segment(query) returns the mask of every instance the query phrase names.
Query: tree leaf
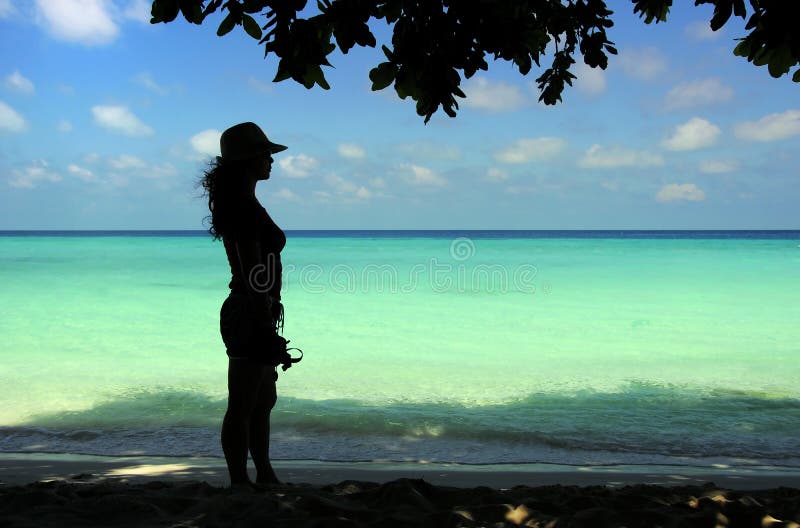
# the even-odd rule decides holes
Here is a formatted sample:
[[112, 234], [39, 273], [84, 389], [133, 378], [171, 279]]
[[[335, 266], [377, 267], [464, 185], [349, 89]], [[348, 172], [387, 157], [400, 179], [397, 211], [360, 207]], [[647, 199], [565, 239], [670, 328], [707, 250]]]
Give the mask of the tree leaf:
[[744, 57], [749, 57], [751, 46], [749, 41], [744, 40], [735, 47], [733, 51], [734, 55]]
[[217, 31], [217, 35], [221, 37], [230, 32], [235, 26], [235, 22], [233, 16], [229, 13], [226, 17], [220, 24]]
[[369, 76], [370, 80], [373, 82], [372, 87], [372, 91], [378, 91], [383, 89], [390, 85], [394, 81], [396, 73], [395, 67], [390, 62], [384, 62], [370, 71]]
[[305, 87], [311, 89], [315, 83], [327, 91], [331, 88], [324, 77], [324, 73], [319, 65], [315, 65], [308, 68], [302, 78], [302, 83]]
[[786, 44], [773, 52], [769, 60], [768, 67], [769, 72], [772, 77], [777, 78], [789, 72], [790, 68], [797, 62], [792, 56], [791, 49]]
[[792, 80], [794, 81], [792, 82], [800, 83], [800, 68], [798, 68], [793, 75]]
[[735, 15], [744, 19], [746, 16], [746, 9], [745, 5], [744, 0], [734, 0], [733, 6], [733, 10]]
[[196, 24], [200, 24], [203, 17], [201, 3], [196, 0], [179, 0], [179, 4], [180, 10], [186, 20], [191, 23]]
[[212, 0], [203, 10], [201, 20], [199, 23], [200, 25], [204, 19], [210, 14], [216, 11], [221, 5], [223, 0]]
[[290, 71], [282, 64], [284, 60], [281, 60], [281, 64], [280, 62], [278, 68], [276, 75], [273, 80], [273, 82], [280, 82], [287, 79], [291, 77]]
[[367, 34], [364, 39], [360, 42], [359, 43], [360, 45], [369, 47], [373, 48], [376, 46], [377, 42], [375, 36], [370, 32], [368, 32], [368, 36]]
[[325, 78], [324, 73], [321, 67], [317, 66], [313, 71], [315, 76], [313, 78], [317, 85], [326, 90], [330, 90], [330, 86]]
[[757, 66], [762, 66], [767, 64], [770, 62], [772, 54], [772, 50], [765, 47], [755, 53], [755, 55], [753, 58], [753, 63]]
[[179, 10], [178, 0], [154, 0], [151, 9], [151, 23], [153, 24], [161, 22], [167, 23], [172, 21], [177, 17]]
[[261, 39], [262, 35], [262, 31], [255, 19], [248, 14], [244, 14], [242, 20], [243, 26], [246, 32], [253, 38], [257, 40]]
[[264, 9], [266, 2], [263, 0], [244, 0], [243, 7], [243, 11], [250, 14], [259, 13]]
[[399, 74], [394, 85], [396, 93], [401, 99], [405, 99], [410, 95], [412, 95], [412, 99], [416, 89], [416, 88], [413, 82], [408, 75], [400, 82]]
[[716, 4], [715, 12], [710, 22], [710, 26], [713, 31], [716, 31], [723, 27], [732, 14], [733, 9], [732, 0], [722, 0]]

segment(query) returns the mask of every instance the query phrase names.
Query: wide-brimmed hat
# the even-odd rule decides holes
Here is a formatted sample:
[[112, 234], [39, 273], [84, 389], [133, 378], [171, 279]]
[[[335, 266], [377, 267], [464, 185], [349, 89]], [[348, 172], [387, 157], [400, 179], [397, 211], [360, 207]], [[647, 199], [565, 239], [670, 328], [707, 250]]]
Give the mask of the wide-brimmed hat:
[[272, 154], [286, 150], [286, 146], [271, 142], [259, 126], [251, 122], [245, 122], [233, 126], [224, 131], [220, 138], [220, 145], [221, 157], [225, 160], [242, 160], [252, 158], [260, 155], [266, 153]]

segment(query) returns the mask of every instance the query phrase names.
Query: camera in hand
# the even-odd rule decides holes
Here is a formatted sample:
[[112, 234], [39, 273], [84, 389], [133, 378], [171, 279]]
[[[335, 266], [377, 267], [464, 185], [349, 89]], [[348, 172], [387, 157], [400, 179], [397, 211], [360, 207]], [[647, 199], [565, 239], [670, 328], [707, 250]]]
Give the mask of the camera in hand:
[[[271, 332], [264, 338], [263, 349], [263, 357], [258, 358], [261, 362], [275, 366], [281, 365], [284, 372], [294, 364], [302, 360], [303, 355], [302, 350], [292, 347], [293, 348], [286, 347], [291, 340], [287, 340], [276, 332]], [[292, 357], [289, 353], [290, 350], [295, 350], [299, 352], [300, 356], [296, 358]]]

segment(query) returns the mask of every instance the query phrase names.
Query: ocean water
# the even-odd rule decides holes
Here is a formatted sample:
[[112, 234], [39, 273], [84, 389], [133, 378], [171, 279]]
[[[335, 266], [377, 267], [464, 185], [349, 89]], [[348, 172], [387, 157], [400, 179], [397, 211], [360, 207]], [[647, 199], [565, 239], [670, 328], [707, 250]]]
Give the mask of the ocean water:
[[[277, 405], [272, 415], [272, 458], [337, 461], [422, 461], [468, 463], [663, 464], [800, 467], [800, 232], [363, 232], [291, 232], [284, 253], [285, 335], [305, 351], [305, 360], [279, 376]], [[0, 452], [46, 452], [121, 455], [221, 455], [218, 432], [226, 402], [226, 357], [218, 330], [219, 307], [227, 294], [229, 271], [222, 245], [200, 232], [29, 233], [5, 232], [0, 237]]]

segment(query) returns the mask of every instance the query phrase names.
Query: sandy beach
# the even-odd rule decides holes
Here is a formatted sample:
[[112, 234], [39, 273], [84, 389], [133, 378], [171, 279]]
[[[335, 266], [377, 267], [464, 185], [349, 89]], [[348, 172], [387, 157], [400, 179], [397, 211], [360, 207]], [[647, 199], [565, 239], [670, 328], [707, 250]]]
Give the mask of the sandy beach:
[[261, 491], [235, 492], [229, 489], [223, 460], [213, 458], [115, 457], [26, 454], [0, 454], [0, 526], [510, 526], [744, 526], [765, 527], [800, 526], [800, 473], [773, 468], [750, 469], [637, 466], [572, 467], [547, 465], [507, 466], [479, 466], [359, 463], [355, 464], [285, 461], [274, 463], [283, 484]]

